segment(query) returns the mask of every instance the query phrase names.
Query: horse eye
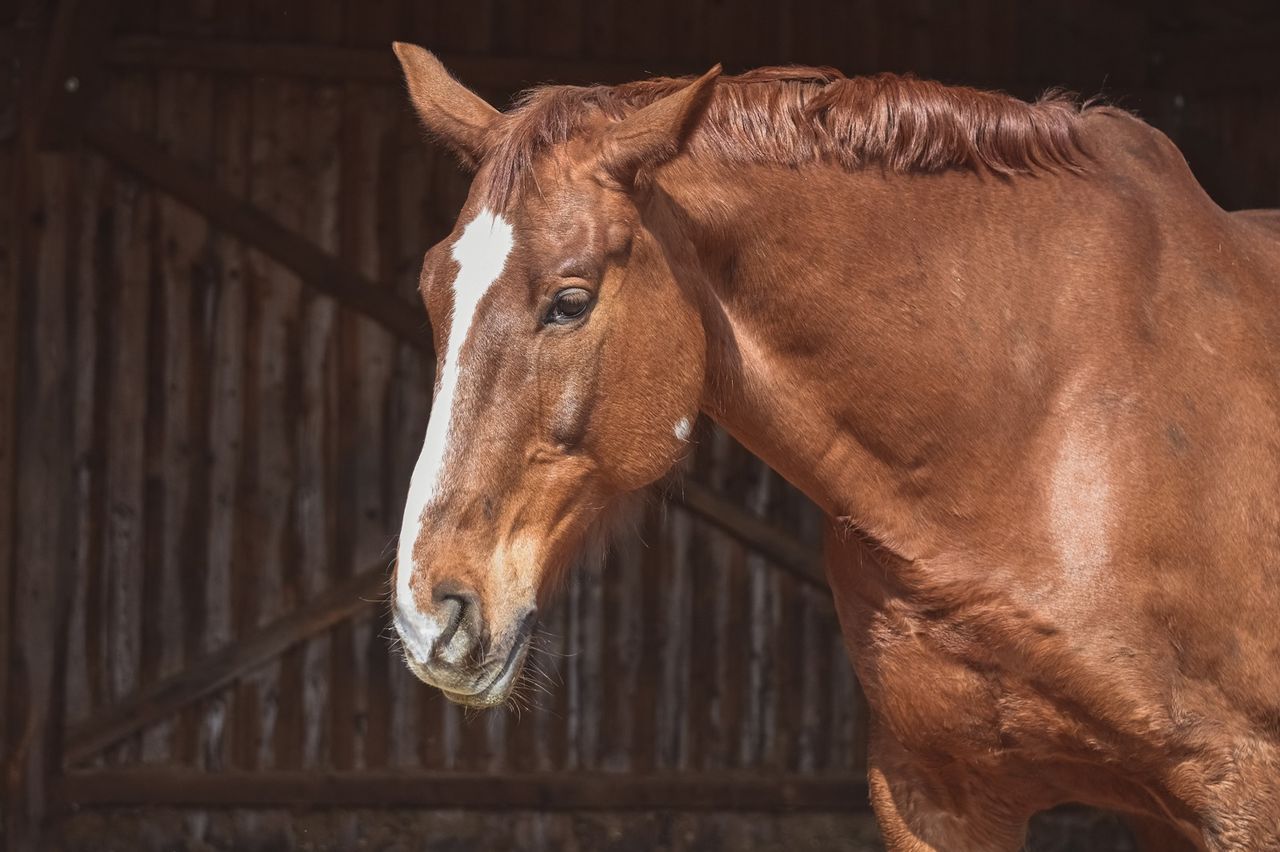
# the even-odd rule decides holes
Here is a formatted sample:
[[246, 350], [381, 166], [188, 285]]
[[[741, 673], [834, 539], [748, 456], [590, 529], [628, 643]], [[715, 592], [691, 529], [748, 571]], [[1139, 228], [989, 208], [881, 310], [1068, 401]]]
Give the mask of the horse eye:
[[591, 305], [594, 297], [590, 291], [582, 288], [567, 288], [557, 293], [544, 321], [548, 324], [568, 324], [584, 316]]

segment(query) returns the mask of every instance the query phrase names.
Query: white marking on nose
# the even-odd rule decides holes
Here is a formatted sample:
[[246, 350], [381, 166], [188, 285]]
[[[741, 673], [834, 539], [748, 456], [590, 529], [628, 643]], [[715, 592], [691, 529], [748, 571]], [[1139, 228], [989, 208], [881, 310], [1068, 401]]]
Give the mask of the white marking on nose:
[[673, 433], [677, 440], [683, 442], [687, 442], [691, 434], [692, 423], [689, 417], [683, 417], [678, 420], [673, 429]]
[[439, 366], [440, 384], [431, 412], [423, 446], [411, 478], [398, 546], [396, 579], [397, 625], [408, 651], [421, 661], [426, 660], [434, 640], [444, 628], [417, 609], [410, 584], [414, 570], [413, 551], [421, 530], [423, 514], [434, 500], [448, 460], [460, 370], [460, 357], [480, 301], [502, 273], [514, 242], [511, 225], [500, 215], [484, 209], [464, 229], [451, 252], [459, 268], [453, 286], [453, 301], [446, 352]]

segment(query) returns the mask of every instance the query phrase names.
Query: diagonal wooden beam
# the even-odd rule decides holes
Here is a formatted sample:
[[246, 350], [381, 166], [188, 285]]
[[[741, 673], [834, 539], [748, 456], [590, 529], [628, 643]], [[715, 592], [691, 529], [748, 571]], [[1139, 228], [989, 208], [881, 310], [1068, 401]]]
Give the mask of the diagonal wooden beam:
[[[286, 228], [267, 213], [221, 188], [209, 177], [175, 159], [153, 141], [99, 117], [89, 121], [85, 131], [86, 139], [113, 161], [153, 182], [158, 188], [187, 203], [217, 226], [265, 253], [335, 300], [377, 321], [404, 340], [430, 353], [431, 349], [430, 329], [419, 306], [412, 306], [357, 273], [301, 235]], [[666, 495], [666, 499], [728, 533], [804, 583], [825, 590], [827, 585], [819, 554], [757, 516], [691, 480]]]
[[[304, 237], [284, 227], [268, 213], [220, 188], [212, 179], [171, 156], [152, 140], [98, 117], [89, 121], [85, 130], [86, 139], [110, 159], [154, 183], [159, 189], [190, 205], [217, 226], [272, 257], [307, 282], [344, 305], [370, 317], [406, 341], [431, 353], [430, 328], [420, 307], [409, 305], [386, 289], [377, 286]], [[746, 510], [691, 481], [666, 498], [760, 552], [805, 583], [824, 589], [828, 588], [818, 554]]]
[[86, 141], [118, 165], [152, 182], [157, 188], [188, 205], [209, 219], [211, 224], [268, 255], [300, 277], [303, 282], [385, 327], [399, 338], [429, 353], [432, 349], [430, 330], [422, 306], [409, 304], [386, 288], [380, 287], [304, 237], [284, 226], [268, 213], [222, 188], [212, 178], [175, 158], [152, 139], [118, 125], [100, 114], [88, 120], [84, 132]]
[[[404, 340], [431, 352], [430, 330], [421, 307], [410, 305], [357, 273], [301, 235], [286, 228], [267, 213], [219, 187], [213, 180], [172, 157], [153, 141], [101, 118], [89, 121], [85, 137], [108, 158], [154, 183], [161, 190], [183, 201], [208, 218], [211, 223], [260, 250], [299, 275], [305, 281], [345, 305], [379, 322]], [[691, 481], [666, 496], [673, 502], [765, 554], [806, 583], [826, 588], [826, 581], [817, 554], [749, 512]]]
[[382, 562], [327, 590], [311, 601], [257, 631], [194, 663], [183, 671], [147, 686], [96, 716], [70, 729], [64, 751], [66, 765], [70, 766], [82, 761], [133, 733], [168, 717], [183, 707], [228, 685], [244, 674], [300, 643], [386, 599], [388, 568]]
[[[142, 689], [98, 715], [70, 729], [65, 746], [65, 759], [70, 767], [135, 732], [164, 719], [190, 703], [215, 692], [293, 646], [361, 612], [385, 598], [388, 568], [378, 563], [254, 633], [198, 661], [185, 670]], [[668, 499], [729, 534], [808, 585], [828, 590], [817, 553], [698, 483], [686, 482], [679, 493], [670, 494]]]
[[819, 553], [750, 511], [715, 493], [712, 489], [693, 481], [675, 484], [666, 496], [667, 500], [711, 524], [767, 558], [774, 565], [807, 585], [829, 592], [821, 557]]

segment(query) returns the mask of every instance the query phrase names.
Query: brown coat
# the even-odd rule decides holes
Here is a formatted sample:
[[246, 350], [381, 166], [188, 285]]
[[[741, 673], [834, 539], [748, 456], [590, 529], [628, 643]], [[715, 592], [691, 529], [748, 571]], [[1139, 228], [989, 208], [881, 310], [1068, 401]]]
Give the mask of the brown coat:
[[[511, 116], [489, 112], [415, 48], [398, 48], [424, 124], [480, 168], [459, 228], [491, 209], [510, 220], [516, 246], [475, 314], [484, 336], [463, 349], [490, 384], [451, 416], [473, 427], [423, 518], [410, 587], [423, 613], [464, 587], [471, 607], [440, 610], [445, 620], [470, 612], [495, 669], [523, 641], [510, 613], [525, 613], [549, 579], [617, 497], [662, 474], [681, 453], [679, 419], [703, 410], [804, 491], [831, 517], [828, 571], [848, 649], [875, 715], [870, 777], [873, 801], [891, 850], [1017, 849], [1030, 814], [1065, 801], [1082, 801], [1146, 817], [1158, 844], [1187, 843], [1209, 850], [1280, 848], [1280, 249], [1274, 213], [1226, 214], [1207, 198], [1167, 138], [1128, 114], [1053, 100], [1033, 106], [999, 96], [886, 77], [855, 81], [813, 69], [602, 88], [541, 90]], [[456, 264], [433, 250], [424, 268], [424, 292], [440, 341]], [[414, 670], [428, 682], [453, 685], [475, 673], [426, 658]], [[472, 699], [487, 704], [506, 695], [495, 688]]]

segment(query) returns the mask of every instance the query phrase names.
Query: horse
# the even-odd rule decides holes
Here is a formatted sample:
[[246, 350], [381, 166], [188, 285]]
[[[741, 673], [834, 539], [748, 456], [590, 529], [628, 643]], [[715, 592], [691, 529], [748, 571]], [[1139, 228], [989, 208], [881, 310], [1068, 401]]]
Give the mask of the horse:
[[1150, 849], [1280, 849], [1280, 219], [1274, 213], [1228, 214], [1209, 199], [1167, 137], [1124, 110], [1052, 93], [1037, 101], [899, 76], [846, 77], [831, 69], [781, 68], [604, 86], [534, 88], [504, 114], [467, 89], [422, 47], [394, 45], [422, 126], [474, 173], [453, 234], [425, 253], [419, 288], [434, 334], [438, 371], [424, 443], [411, 478], [393, 579], [394, 619], [412, 673], [461, 704], [485, 708], [504, 702], [524, 662], [537, 613], [574, 557], [636, 492], [665, 476], [687, 452], [694, 420], [704, 413], [812, 499], [827, 517], [826, 568], [845, 644], [872, 711], [867, 786], [889, 850], [1014, 850], [1031, 814], [1072, 801], [1134, 815]]

